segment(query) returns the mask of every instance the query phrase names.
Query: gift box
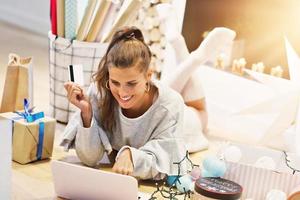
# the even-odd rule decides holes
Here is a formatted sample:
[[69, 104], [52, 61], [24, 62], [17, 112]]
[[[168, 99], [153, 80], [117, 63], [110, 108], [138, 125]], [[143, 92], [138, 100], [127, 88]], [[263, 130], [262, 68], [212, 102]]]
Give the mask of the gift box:
[[[224, 178], [239, 183], [243, 188], [243, 199], [249, 198], [254, 199], [265, 199], [267, 195], [270, 190], [275, 189], [280, 190], [284, 192], [288, 195], [292, 192], [294, 188], [300, 185], [300, 173], [292, 169], [299, 169], [300, 165], [299, 163], [300, 159], [297, 155], [280, 151], [275, 150], [263, 147], [257, 147], [241, 144], [232, 144], [228, 146], [234, 146], [239, 148], [241, 152], [241, 158], [238, 162], [234, 162], [226, 161], [226, 155], [225, 157], [225, 161], [227, 169]], [[226, 152], [226, 148], [223, 147], [219, 152]], [[268, 162], [262, 162], [263, 159]]]
[[[0, 116], [8, 119], [12, 120], [12, 155], [12, 159], [20, 164], [24, 164], [38, 160], [49, 158], [52, 156], [56, 120], [52, 118], [41, 115], [43, 116], [38, 119], [34, 119], [34, 113], [30, 121], [16, 113], [8, 112], [6, 113], [1, 113]], [[9, 134], [8, 132], [3, 134]]]

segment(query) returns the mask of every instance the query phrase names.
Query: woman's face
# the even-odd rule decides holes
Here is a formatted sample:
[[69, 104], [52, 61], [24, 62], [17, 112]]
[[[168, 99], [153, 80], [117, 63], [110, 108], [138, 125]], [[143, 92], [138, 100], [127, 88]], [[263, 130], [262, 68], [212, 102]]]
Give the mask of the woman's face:
[[144, 72], [142, 72], [137, 65], [133, 67], [124, 68], [110, 67], [109, 70], [109, 86], [112, 94], [119, 104], [121, 108], [126, 109], [133, 109], [137, 107], [142, 104], [143, 100], [146, 90], [148, 79]]

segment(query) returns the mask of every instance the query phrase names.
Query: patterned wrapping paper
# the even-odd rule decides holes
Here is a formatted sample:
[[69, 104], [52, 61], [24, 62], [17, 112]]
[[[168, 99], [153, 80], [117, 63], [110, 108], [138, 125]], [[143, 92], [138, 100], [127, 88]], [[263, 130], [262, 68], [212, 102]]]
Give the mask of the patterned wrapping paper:
[[288, 195], [296, 186], [300, 185], [300, 174], [290, 174], [282, 172], [278, 172], [260, 168], [254, 167], [254, 166], [237, 163], [226, 162], [227, 167], [227, 171], [224, 177], [225, 178], [241, 184], [244, 190], [243, 193], [243, 198], [261, 199], [265, 199], [268, 192], [272, 189], [276, 189], [280, 190], [284, 192]]
[[[295, 187], [300, 185], [300, 173], [295, 172], [294, 175], [292, 169], [288, 167], [285, 160], [285, 156], [284, 152], [262, 147], [257, 147], [239, 144], [234, 144], [239, 147], [242, 153], [242, 158], [238, 163], [234, 162], [225, 161], [227, 169], [224, 178], [231, 180], [240, 184], [243, 188], [243, 192], [242, 199], [248, 198], [257, 199], [265, 199], [268, 192], [272, 189], [277, 189], [282, 191], [289, 195]], [[271, 170], [266, 168], [262, 168], [257, 165], [257, 161], [263, 157], [267, 157], [271, 158], [274, 162], [275, 166], [275, 170]], [[290, 154], [289, 160], [296, 160], [300, 159], [296, 156], [294, 154], [292, 158]], [[294, 166], [294, 162], [293, 167], [299, 168], [298, 166]], [[291, 165], [290, 161], [288, 165]]]
[[68, 70], [68, 66], [71, 65], [81, 64], [83, 66], [84, 76], [84, 88], [86, 92], [91, 82], [92, 75], [98, 68], [99, 63], [101, 59], [105, 53], [107, 48], [108, 43], [94, 43], [82, 42], [74, 40], [72, 42], [68, 39], [57, 37], [49, 32], [49, 55], [50, 97], [50, 115], [55, 118], [56, 118], [58, 122], [67, 123], [77, 108], [68, 102], [67, 94], [63, 86], [65, 82], [69, 81]]

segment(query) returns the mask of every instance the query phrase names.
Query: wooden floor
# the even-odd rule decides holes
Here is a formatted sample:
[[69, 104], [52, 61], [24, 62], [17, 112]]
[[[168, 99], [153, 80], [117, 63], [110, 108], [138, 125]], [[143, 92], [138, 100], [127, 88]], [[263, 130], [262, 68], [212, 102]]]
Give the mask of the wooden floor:
[[[12, 168], [12, 188], [11, 199], [16, 200], [43, 200], [62, 199], [57, 197], [54, 190], [54, 186], [52, 180], [52, 175], [50, 165], [51, 159], [47, 160], [41, 161], [25, 165], [21, 165], [13, 161]], [[62, 148], [58, 144], [64, 125], [58, 124], [57, 126], [55, 135], [56, 135], [52, 160], [55, 159], [60, 159], [72, 162], [73, 161], [78, 159], [74, 150], [72, 150], [68, 153], [64, 152]], [[151, 194], [153, 192], [156, 190], [154, 181], [139, 181], [139, 191]], [[194, 154], [191, 157], [194, 163], [199, 164], [202, 158], [208, 151]], [[110, 171], [110, 168], [103, 169]], [[179, 199], [183, 198], [182, 195]]]

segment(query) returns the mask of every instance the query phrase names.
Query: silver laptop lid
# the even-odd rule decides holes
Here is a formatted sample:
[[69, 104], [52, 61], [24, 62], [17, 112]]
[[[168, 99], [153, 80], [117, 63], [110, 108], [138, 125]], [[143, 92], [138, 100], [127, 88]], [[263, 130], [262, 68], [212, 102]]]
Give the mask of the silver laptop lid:
[[62, 161], [53, 160], [51, 163], [52, 172], [55, 190], [57, 195], [68, 199], [93, 200], [95, 199], [100, 200], [118, 200], [122, 199], [131, 200], [138, 200], [138, 183], [136, 179], [130, 176], [123, 175], [78, 165], [64, 162]]

